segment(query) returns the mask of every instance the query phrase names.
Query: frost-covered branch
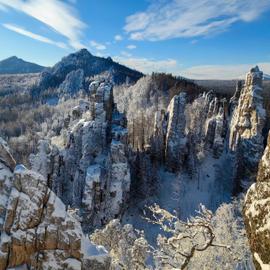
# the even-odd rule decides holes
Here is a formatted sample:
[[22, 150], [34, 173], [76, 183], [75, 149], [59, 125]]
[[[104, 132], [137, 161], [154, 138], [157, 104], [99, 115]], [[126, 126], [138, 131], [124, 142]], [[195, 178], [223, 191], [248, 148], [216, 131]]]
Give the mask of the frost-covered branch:
[[197, 216], [191, 218], [185, 222], [180, 220], [176, 215], [172, 214], [166, 210], [162, 209], [156, 204], [147, 208], [151, 211], [152, 216], [151, 218], [145, 217], [147, 221], [160, 226], [165, 233], [165, 235], [159, 235], [157, 240], [158, 248], [154, 249], [153, 253], [159, 267], [166, 267], [182, 269], [186, 269], [191, 260], [194, 256], [196, 252], [202, 252], [213, 246], [223, 248], [230, 248], [226, 245], [214, 243], [215, 237], [214, 229], [212, 223], [213, 213], [202, 205], [199, 206], [199, 210], [197, 212]]

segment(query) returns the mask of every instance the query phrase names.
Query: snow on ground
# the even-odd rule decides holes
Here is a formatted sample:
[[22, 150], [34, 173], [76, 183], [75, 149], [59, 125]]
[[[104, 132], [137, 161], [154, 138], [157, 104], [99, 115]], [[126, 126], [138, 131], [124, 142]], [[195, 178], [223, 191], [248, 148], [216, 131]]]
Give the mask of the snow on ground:
[[215, 159], [210, 156], [205, 158], [203, 162], [198, 169], [198, 173], [192, 177], [186, 173], [181, 173], [177, 175], [166, 171], [163, 167], [159, 169], [159, 187], [156, 196], [151, 197], [143, 201], [132, 202], [132, 204], [126, 212], [122, 220], [124, 224], [129, 223], [133, 224], [134, 227], [140, 230], [144, 230], [146, 237], [151, 244], [155, 243], [156, 236], [161, 232], [159, 226], [151, 224], [142, 218], [146, 213], [145, 206], [155, 203], [159, 204], [161, 207], [171, 212], [175, 210], [181, 219], [185, 219], [193, 215], [195, 215], [199, 205], [201, 203], [214, 212], [223, 202], [228, 202], [231, 200], [232, 186], [232, 162], [230, 156], [227, 154], [223, 154], [219, 159]]

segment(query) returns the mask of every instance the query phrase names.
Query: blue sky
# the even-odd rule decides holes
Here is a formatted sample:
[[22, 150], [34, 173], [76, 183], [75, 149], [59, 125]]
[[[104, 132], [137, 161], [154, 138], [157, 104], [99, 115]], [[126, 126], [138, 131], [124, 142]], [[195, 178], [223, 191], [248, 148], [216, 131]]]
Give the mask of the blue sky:
[[64, 56], [86, 46], [92, 54], [103, 56], [110, 56], [117, 61], [147, 73], [154, 71], [163, 71], [198, 79], [231, 78], [237, 78], [243, 76], [252, 65], [258, 64], [265, 73], [270, 73], [270, 0], [199, 0], [193, 1], [185, 0], [32, 0], [0, 0], [0, 59], [15, 55], [26, 60], [49, 66], [54, 64]]

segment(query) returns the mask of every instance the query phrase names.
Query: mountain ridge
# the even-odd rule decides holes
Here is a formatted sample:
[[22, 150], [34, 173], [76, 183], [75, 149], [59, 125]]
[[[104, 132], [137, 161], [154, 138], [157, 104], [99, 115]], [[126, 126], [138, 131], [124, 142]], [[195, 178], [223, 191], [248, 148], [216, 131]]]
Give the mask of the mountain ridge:
[[39, 90], [48, 89], [46, 88], [53, 87], [51, 88], [57, 87], [66, 79], [67, 75], [80, 69], [84, 71], [84, 77], [91, 77], [107, 73], [107, 76], [110, 76], [112, 80], [115, 84], [119, 84], [123, 83], [127, 80], [131, 82], [135, 82], [145, 74], [125, 66], [113, 61], [112, 57], [105, 58], [92, 55], [87, 49], [82, 49], [78, 51], [70, 54], [64, 57], [52, 67], [44, 70], [41, 74], [41, 78], [40, 83], [38, 86]]
[[46, 68], [42, 66], [35, 63], [29, 62], [17, 57], [18, 56], [12, 56], [10, 57], [9, 57], [0, 61], [0, 74], [23, 74], [34, 73], [38, 73], [44, 70]]

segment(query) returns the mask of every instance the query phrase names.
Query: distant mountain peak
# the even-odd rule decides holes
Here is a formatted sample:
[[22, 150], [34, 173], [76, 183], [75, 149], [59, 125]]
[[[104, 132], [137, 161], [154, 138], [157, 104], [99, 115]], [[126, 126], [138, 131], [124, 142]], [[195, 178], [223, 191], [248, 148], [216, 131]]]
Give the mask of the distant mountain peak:
[[127, 81], [131, 82], [135, 82], [144, 75], [140, 72], [132, 69], [113, 61], [114, 60], [110, 57], [105, 58], [92, 55], [87, 49], [81, 49], [62, 58], [62, 60], [57, 63], [51, 68], [46, 69], [41, 75], [39, 90], [44, 90], [50, 88], [56, 88], [60, 86], [65, 80], [68, 75], [78, 70], [82, 70], [85, 78], [107, 74], [111, 77], [112, 81], [117, 84], [125, 83]]
[[45, 69], [45, 67], [39, 65], [34, 63], [28, 62], [16, 56], [12, 56], [8, 58], [1, 61], [0, 62], [0, 74], [15, 74], [34, 73], [38, 73]]

